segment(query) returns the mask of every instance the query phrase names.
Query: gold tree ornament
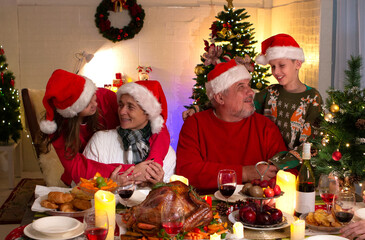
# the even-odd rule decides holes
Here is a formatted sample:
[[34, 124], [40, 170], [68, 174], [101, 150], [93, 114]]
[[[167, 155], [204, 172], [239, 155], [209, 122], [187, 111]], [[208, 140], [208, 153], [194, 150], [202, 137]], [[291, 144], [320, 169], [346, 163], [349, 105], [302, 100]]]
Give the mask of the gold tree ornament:
[[335, 104], [332, 104], [330, 108], [330, 111], [334, 113], [338, 112], [340, 110], [339, 105]]
[[226, 0], [228, 4], [228, 8], [233, 8], [233, 0]]

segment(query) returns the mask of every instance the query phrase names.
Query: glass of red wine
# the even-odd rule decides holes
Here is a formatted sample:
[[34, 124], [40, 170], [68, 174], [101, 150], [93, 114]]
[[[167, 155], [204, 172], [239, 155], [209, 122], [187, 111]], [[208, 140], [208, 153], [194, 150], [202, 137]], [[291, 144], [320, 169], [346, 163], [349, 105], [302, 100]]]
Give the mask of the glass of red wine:
[[350, 191], [340, 191], [334, 196], [333, 201], [333, 205], [332, 210], [337, 220], [343, 224], [345, 224], [349, 223], [352, 219], [354, 215], [354, 208], [356, 204], [356, 198], [354, 193]]
[[136, 184], [132, 183], [124, 186], [119, 186], [117, 190], [118, 195], [120, 196], [123, 201], [124, 202], [119, 202], [124, 205], [128, 208], [128, 202], [130, 198], [133, 194], [135, 189], [135, 185]]
[[330, 213], [333, 200], [334, 197], [339, 190], [339, 183], [338, 178], [336, 175], [332, 174], [326, 175], [328, 174], [322, 174], [319, 179], [318, 186], [318, 191], [322, 199], [325, 203], [326, 204], [327, 212]]
[[163, 228], [170, 237], [172, 239], [180, 232], [184, 224], [184, 208], [181, 203], [178, 202], [180, 201], [176, 201], [172, 204], [169, 200], [168, 203], [163, 205], [161, 209], [161, 218], [162, 226]]
[[224, 169], [219, 171], [217, 181], [218, 179], [218, 187], [220, 192], [225, 199], [226, 197], [226, 202], [228, 206], [228, 200], [230, 196], [232, 196], [236, 188], [237, 182], [237, 177], [235, 171], [230, 169]]
[[106, 239], [109, 227], [108, 216], [106, 211], [93, 209], [91, 210], [86, 212], [84, 216], [84, 224], [86, 224], [86, 227], [84, 231], [84, 234], [88, 240], [104, 240]]

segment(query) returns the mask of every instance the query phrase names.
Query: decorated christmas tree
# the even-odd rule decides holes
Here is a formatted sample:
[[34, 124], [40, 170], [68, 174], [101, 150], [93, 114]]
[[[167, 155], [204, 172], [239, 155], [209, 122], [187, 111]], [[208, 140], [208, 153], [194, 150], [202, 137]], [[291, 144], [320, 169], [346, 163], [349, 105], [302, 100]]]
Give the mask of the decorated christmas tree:
[[14, 140], [16, 142], [20, 137], [20, 131], [22, 128], [20, 113], [20, 106], [19, 95], [18, 91], [14, 87], [14, 80], [15, 78], [12, 72], [8, 70], [6, 60], [2, 46], [0, 48], [0, 72], [1, 76], [0, 85], [0, 144], [8, 144], [10, 139]]
[[337, 172], [342, 179], [345, 176], [350, 176], [351, 180], [355, 182], [365, 179], [365, 90], [360, 88], [360, 81], [361, 77], [360, 72], [362, 65], [362, 61], [361, 57], [352, 57], [348, 62], [348, 68], [345, 72], [346, 77], [344, 91], [330, 89], [327, 91], [328, 95], [322, 116], [322, 121], [320, 125], [320, 134], [312, 140], [314, 148], [318, 150], [317, 155], [311, 159], [318, 177], [321, 173], [327, 174], [333, 171]]
[[269, 67], [263, 67], [255, 64], [253, 60], [256, 56], [258, 54], [252, 44], [258, 43], [254, 39], [254, 28], [251, 28], [252, 24], [246, 20], [250, 17], [244, 8], [235, 10], [232, 4], [232, 0], [227, 0], [229, 6], [224, 6], [224, 11], [221, 11], [216, 17], [217, 20], [213, 22], [210, 29], [212, 30], [211, 34], [210, 43], [206, 40], [204, 40], [205, 46], [204, 50], [206, 51], [201, 57], [201, 63], [196, 66], [195, 69], [196, 78], [193, 78], [196, 82], [193, 88], [193, 93], [191, 97], [194, 100], [193, 105], [197, 105], [202, 109], [206, 109], [209, 105], [209, 101], [206, 94], [205, 85], [207, 81], [207, 75], [214, 67], [217, 63], [228, 61], [233, 58], [240, 59], [241, 63], [245, 64], [247, 68], [252, 74], [251, 87], [254, 89], [260, 90], [266, 87], [269, 83], [265, 78], [270, 76], [271, 74], [267, 73]]

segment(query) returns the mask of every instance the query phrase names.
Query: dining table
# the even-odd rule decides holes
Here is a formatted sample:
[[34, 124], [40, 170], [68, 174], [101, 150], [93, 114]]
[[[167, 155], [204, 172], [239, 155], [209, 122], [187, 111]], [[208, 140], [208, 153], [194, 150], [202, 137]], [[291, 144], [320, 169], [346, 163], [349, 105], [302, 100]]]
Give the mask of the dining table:
[[[266, 239], [285, 240], [290, 239], [290, 226], [293, 221], [292, 219], [283, 227], [272, 229], [268, 228], [264, 229], [249, 228], [244, 226], [244, 239]], [[32, 238], [27, 237], [24, 232], [24, 229], [30, 224], [37, 219], [52, 215], [48, 212], [32, 211], [32, 207], [37, 198], [29, 203], [21, 223], [20, 226], [10, 232], [4, 240], [31, 240]], [[121, 222], [121, 215], [127, 208], [134, 205], [138, 204], [144, 200], [148, 194], [148, 190], [144, 189], [137, 189], [128, 202], [128, 207], [126, 207], [120, 197], [116, 193], [116, 225], [114, 237], [115, 240], [120, 239], [120, 234], [125, 231], [123, 224]], [[221, 215], [221, 220], [228, 222], [228, 228], [231, 229], [235, 220], [232, 219], [233, 213], [238, 211], [237, 201], [246, 199], [238, 193], [242, 188], [243, 185], [238, 185], [236, 190], [227, 203], [230, 205], [227, 215]], [[211, 201], [212, 210], [215, 211], [218, 203], [226, 201], [226, 199], [217, 191], [209, 194], [200, 195], [203, 199]], [[338, 232], [329, 232], [317, 231], [310, 228], [306, 227], [305, 232], [305, 237], [307, 238], [313, 236], [326, 235], [340, 236]], [[317, 193], [316, 198], [316, 209], [323, 208], [324, 210], [326, 206]], [[365, 208], [365, 204], [359, 200], [356, 205], [356, 208]], [[87, 238], [82, 235], [72, 238], [72, 240], [83, 240]], [[83, 217], [77, 216], [78, 220], [83, 221]], [[360, 219], [355, 216], [353, 221], [357, 221]], [[289, 218], [296, 220], [297, 218], [293, 216]]]

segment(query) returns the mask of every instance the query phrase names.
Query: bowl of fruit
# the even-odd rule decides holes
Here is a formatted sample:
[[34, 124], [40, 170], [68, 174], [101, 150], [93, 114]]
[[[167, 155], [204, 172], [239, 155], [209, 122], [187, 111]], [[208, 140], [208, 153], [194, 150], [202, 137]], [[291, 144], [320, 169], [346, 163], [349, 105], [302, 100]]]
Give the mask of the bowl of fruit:
[[97, 172], [93, 178], [89, 179], [80, 178], [80, 183], [79, 181], [78, 188], [80, 188], [85, 193], [93, 196], [98, 190], [102, 190], [107, 191], [114, 192], [118, 189], [118, 184], [111, 179], [110, 178], [102, 177], [100, 173]]
[[272, 207], [268, 205], [261, 205], [257, 203], [257, 201], [252, 200], [248, 200], [241, 205], [239, 209], [231, 213], [227, 218], [233, 223], [237, 222], [241, 222], [244, 226], [250, 229], [261, 230], [271, 230], [283, 228], [289, 226], [294, 220], [294, 218], [288, 214], [276, 208]]
[[265, 180], [255, 179], [248, 183], [244, 184], [242, 190], [238, 193], [247, 198], [248, 198], [260, 200], [270, 199], [279, 197], [283, 195], [284, 193], [281, 189], [279, 185], [276, 184], [276, 178], [274, 177], [269, 180]]

